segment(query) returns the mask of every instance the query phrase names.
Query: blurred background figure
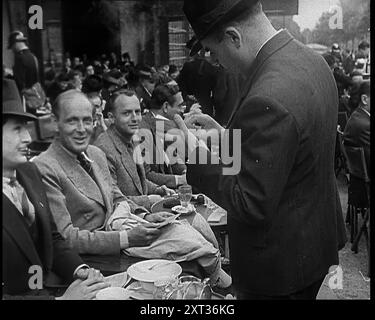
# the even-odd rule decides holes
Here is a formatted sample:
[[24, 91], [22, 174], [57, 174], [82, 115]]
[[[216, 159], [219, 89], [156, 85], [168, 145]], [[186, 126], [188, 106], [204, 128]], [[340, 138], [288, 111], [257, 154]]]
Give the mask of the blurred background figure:
[[370, 108], [370, 82], [371, 81], [367, 80], [360, 83], [358, 90], [356, 94], [357, 99], [356, 100], [358, 103], [356, 108], [351, 115], [348, 121], [344, 131], [344, 144], [349, 146], [358, 147], [363, 147], [365, 152], [366, 161], [369, 169], [370, 169]]
[[172, 64], [172, 65], [169, 66], [169, 73], [168, 71], [169, 77], [170, 77], [174, 80], [176, 80], [178, 77], [180, 72], [179, 71], [177, 67], [177, 66]]
[[95, 71], [93, 65], [90, 64], [86, 66], [85, 73], [85, 77], [87, 77], [95, 74]]
[[340, 46], [336, 43], [334, 43], [331, 48], [331, 54], [335, 59], [337, 64], [343, 63], [342, 62], [342, 57], [341, 50]]
[[36, 114], [41, 111], [45, 112], [45, 107], [47, 103], [47, 98], [39, 78], [39, 63], [35, 55], [30, 50], [26, 43], [27, 39], [21, 31], [13, 31], [8, 38], [8, 49], [12, 50], [14, 55], [14, 59], [13, 76], [19, 90], [24, 99], [25, 107], [28, 113]]
[[138, 73], [139, 83], [136, 89], [136, 93], [138, 98], [140, 101], [142, 113], [144, 113], [151, 109], [151, 96], [154, 90], [155, 86], [155, 76], [152, 72], [151, 67], [146, 65], [141, 65], [137, 67]]
[[[202, 111], [212, 117], [214, 114], [213, 91], [216, 85], [220, 70], [219, 67], [212, 64], [206, 59], [204, 50], [202, 50], [195, 55], [194, 55], [190, 61], [186, 62], [180, 72], [177, 82], [180, 88], [184, 98], [187, 103], [187, 112], [192, 104], [189, 100], [189, 96], [194, 96], [194, 97], [202, 107]], [[194, 44], [194, 38], [187, 43], [187, 48], [191, 49]]]

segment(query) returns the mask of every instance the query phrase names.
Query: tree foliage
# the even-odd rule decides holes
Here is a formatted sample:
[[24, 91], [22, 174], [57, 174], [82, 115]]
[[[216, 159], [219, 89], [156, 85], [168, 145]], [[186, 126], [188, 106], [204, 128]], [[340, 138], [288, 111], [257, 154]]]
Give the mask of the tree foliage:
[[363, 37], [368, 31], [370, 27], [370, 0], [341, 0], [341, 6], [343, 14], [343, 29], [334, 29], [330, 28], [330, 20], [336, 12], [324, 12], [320, 18], [313, 31], [313, 41], [319, 43], [323, 44], [328, 46], [335, 42], [341, 43], [345, 43], [357, 37]]

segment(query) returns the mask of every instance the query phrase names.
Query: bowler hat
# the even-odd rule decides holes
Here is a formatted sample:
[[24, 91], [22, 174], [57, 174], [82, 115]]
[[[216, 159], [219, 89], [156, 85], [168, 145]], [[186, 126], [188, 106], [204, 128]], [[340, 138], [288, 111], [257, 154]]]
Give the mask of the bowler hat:
[[195, 40], [191, 39], [186, 46], [191, 46], [190, 56], [191, 56], [197, 53], [202, 47], [200, 41], [206, 37], [214, 28], [227, 22], [236, 17], [259, 1], [257, 0], [185, 0], [184, 3], [183, 10], [195, 33]]
[[83, 81], [83, 85], [82, 90], [84, 93], [97, 92], [98, 92], [103, 89], [103, 81], [101, 77], [97, 75], [90, 75]]
[[3, 79], [3, 106], [2, 115], [11, 115], [20, 117], [24, 118], [28, 120], [35, 120], [38, 118], [33, 115], [24, 111], [23, 105], [21, 99], [18, 89], [14, 80], [7, 79]]
[[14, 31], [9, 35], [8, 40], [8, 49], [10, 49], [13, 45], [14, 43], [19, 42], [23, 42], [27, 41], [27, 39], [21, 31]]
[[120, 78], [123, 77], [123, 76], [120, 70], [116, 68], [113, 68], [108, 72], [103, 75], [103, 81], [108, 84], [116, 85], [120, 85], [121, 83], [121, 82]]

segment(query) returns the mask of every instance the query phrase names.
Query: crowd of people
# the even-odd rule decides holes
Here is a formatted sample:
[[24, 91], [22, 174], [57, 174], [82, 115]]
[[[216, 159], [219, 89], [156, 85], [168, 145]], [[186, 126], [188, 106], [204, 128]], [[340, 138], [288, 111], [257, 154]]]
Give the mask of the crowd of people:
[[358, 106], [359, 100], [359, 88], [362, 81], [369, 79], [370, 71], [370, 45], [367, 41], [363, 41], [359, 44], [357, 52], [353, 53], [347, 49], [343, 50], [340, 47], [337, 43], [333, 44], [330, 52], [323, 55], [334, 75], [338, 90], [339, 98], [339, 112], [347, 112], [349, 117]]
[[[343, 141], [345, 145], [353, 147], [360, 147], [364, 149], [365, 158], [368, 172], [370, 172], [370, 76], [370, 44], [366, 41], [362, 41], [358, 46], [357, 52], [353, 53], [346, 49], [342, 51], [338, 44], [333, 44], [330, 52], [323, 55], [333, 74], [338, 89], [339, 107], [338, 112], [345, 115], [344, 119], [348, 119], [347, 122], [339, 123], [338, 134], [343, 134]], [[339, 153], [339, 147], [337, 147], [337, 153]]]
[[[7, 298], [55, 298], [43, 290], [30, 290], [27, 271], [31, 265], [40, 265], [46, 275], [45, 287], [53, 286], [57, 274], [65, 285], [76, 279], [58, 299], [92, 299], [98, 291], [108, 286], [100, 272], [83, 263], [79, 254], [125, 254], [137, 257], [196, 261], [214, 286], [229, 290], [239, 299], [314, 299], [330, 267], [338, 264], [338, 251], [345, 245], [346, 237], [333, 166], [338, 112], [343, 109], [351, 116], [344, 131], [346, 142], [369, 149], [370, 81], [364, 79], [369, 71], [369, 43], [361, 42], [356, 58], [333, 44], [331, 53], [322, 57], [295, 40], [287, 30], [275, 30], [266, 16], [259, 1], [225, 0], [224, 12], [217, 16], [217, 2], [205, 0], [206, 6], [198, 5], [203, 0], [188, 0], [184, 5], [185, 14], [195, 32], [195, 37], [187, 44], [191, 57], [181, 70], [173, 65], [156, 67], [134, 63], [129, 54], [103, 54], [90, 60], [86, 55], [75, 57], [65, 54], [62, 67], [58, 70], [52, 54], [44, 74], [44, 88], [34, 87], [40, 82], [38, 62], [27, 46], [27, 38], [18, 30], [9, 36], [9, 45], [16, 57], [13, 75], [3, 73], [3, 213], [3, 292]], [[167, 212], [151, 213], [151, 206], [165, 197], [175, 194], [178, 186], [191, 184], [196, 192], [203, 193], [228, 211], [228, 223], [231, 277], [223, 269], [219, 245], [207, 221], [199, 213], [191, 224], [176, 223], [161, 230], [157, 225], [172, 216]], [[222, 174], [228, 163], [208, 164], [191, 161], [194, 154], [210, 154], [234, 149], [235, 140], [223, 142], [218, 148], [205, 138], [215, 129], [221, 137], [233, 129], [241, 129], [240, 154], [241, 169], [234, 175]], [[57, 126], [55, 139], [45, 152], [27, 162], [27, 147], [32, 140], [26, 130], [26, 121], [36, 121], [38, 114], [50, 114]], [[29, 89], [42, 90], [46, 98], [40, 105]], [[169, 148], [180, 140], [186, 148]], [[147, 155], [154, 161], [144, 161]]]

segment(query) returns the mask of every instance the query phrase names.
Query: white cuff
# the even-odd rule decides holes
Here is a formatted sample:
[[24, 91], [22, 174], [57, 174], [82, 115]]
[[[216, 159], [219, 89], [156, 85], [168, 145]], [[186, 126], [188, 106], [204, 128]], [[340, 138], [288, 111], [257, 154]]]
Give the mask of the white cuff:
[[127, 249], [129, 247], [129, 243], [128, 238], [127, 231], [123, 230], [121, 231], [120, 232], [120, 248], [123, 249]]

